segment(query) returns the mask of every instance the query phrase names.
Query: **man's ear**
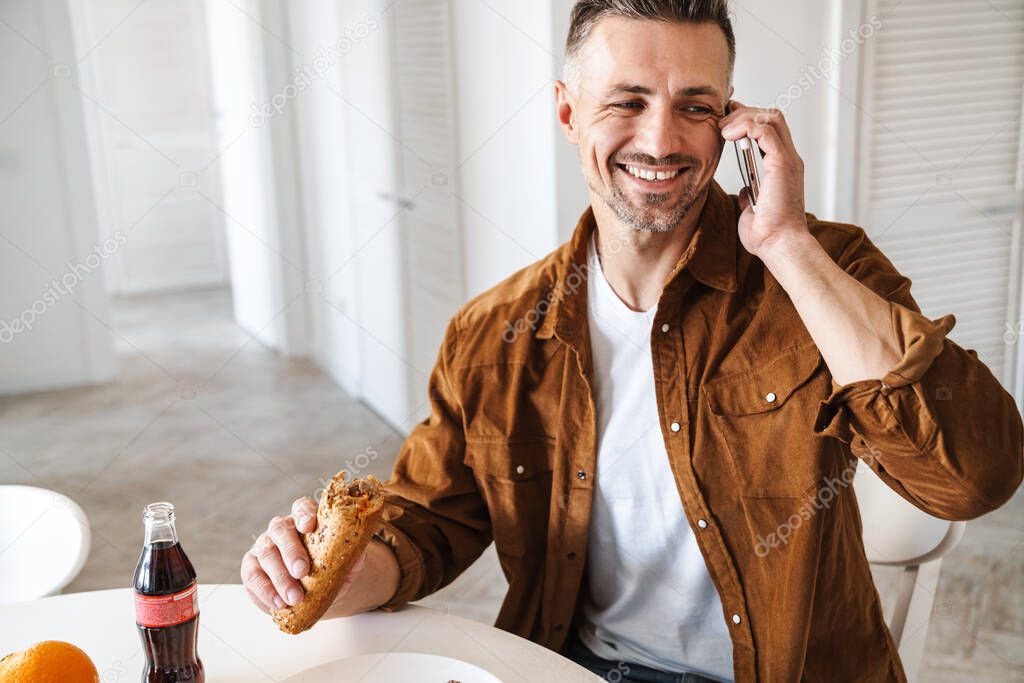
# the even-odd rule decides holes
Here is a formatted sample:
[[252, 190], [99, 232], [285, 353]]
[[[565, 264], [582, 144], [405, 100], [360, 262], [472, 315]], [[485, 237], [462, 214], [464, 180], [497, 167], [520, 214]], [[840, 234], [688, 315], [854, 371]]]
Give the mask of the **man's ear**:
[[567, 85], [562, 80], [556, 80], [555, 85], [556, 107], [556, 114], [559, 122], [569, 142], [575, 145], [579, 143], [579, 137], [578, 128], [576, 124], [576, 110], [577, 104]]

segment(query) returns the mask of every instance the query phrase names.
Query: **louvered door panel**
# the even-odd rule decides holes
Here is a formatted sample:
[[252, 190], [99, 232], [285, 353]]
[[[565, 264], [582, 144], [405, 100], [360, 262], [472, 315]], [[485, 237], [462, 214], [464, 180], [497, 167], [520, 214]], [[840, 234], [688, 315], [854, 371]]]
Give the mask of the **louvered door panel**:
[[950, 336], [963, 347], [973, 349], [1009, 387], [1004, 371], [1011, 352], [1002, 338], [1008, 322], [1013, 321], [1017, 287], [1015, 237], [1019, 228], [1019, 194], [1021, 113], [1024, 81], [1024, 0], [869, 0], [866, 16], [878, 16], [882, 26], [863, 46], [862, 118], [858, 191], [859, 222], [900, 271], [913, 280], [913, 293], [925, 314], [933, 318], [953, 312], [959, 321]]
[[403, 225], [406, 278], [406, 318], [410, 362], [414, 366], [411, 396], [420, 409], [415, 412], [416, 420], [426, 415], [427, 377], [434, 364], [447, 322], [465, 300], [461, 233], [451, 175], [456, 155], [449, 4], [448, 0], [395, 0], [395, 30], [396, 98], [402, 198], [407, 208], [403, 215]]

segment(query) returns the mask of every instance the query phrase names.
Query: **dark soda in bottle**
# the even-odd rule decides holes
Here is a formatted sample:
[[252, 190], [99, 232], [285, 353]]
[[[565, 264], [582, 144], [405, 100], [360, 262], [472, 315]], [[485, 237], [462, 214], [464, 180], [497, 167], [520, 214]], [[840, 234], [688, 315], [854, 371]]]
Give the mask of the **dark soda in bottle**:
[[147, 663], [141, 679], [143, 683], [205, 683], [203, 666], [197, 654], [198, 620], [198, 584], [195, 570], [180, 545], [175, 528], [174, 505], [164, 502], [149, 504], [144, 510], [145, 542], [133, 579], [137, 626], [146, 655]]

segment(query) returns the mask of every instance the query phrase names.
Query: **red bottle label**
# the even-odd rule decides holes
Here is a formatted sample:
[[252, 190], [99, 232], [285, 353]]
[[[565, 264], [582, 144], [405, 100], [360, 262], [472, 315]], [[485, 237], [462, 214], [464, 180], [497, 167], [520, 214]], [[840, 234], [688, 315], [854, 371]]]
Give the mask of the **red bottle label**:
[[164, 627], [176, 625], [189, 620], [198, 614], [198, 583], [193, 583], [190, 587], [177, 593], [159, 596], [148, 596], [135, 592], [136, 621], [139, 626], [148, 627]]

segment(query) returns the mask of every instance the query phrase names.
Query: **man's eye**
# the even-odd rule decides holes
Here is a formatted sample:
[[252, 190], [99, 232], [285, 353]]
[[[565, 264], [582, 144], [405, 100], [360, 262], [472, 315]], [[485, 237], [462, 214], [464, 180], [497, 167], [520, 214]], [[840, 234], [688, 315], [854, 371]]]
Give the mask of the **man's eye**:
[[708, 114], [712, 113], [711, 107], [694, 105], [695, 106], [690, 106], [684, 107], [684, 111], [688, 113], [693, 113]]
[[633, 102], [624, 102], [616, 103], [612, 104], [612, 107], [616, 108], [634, 110], [641, 108], [643, 105], [639, 102], [631, 101]]

